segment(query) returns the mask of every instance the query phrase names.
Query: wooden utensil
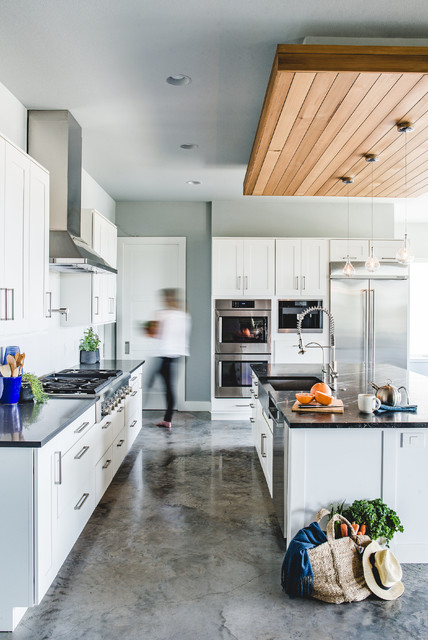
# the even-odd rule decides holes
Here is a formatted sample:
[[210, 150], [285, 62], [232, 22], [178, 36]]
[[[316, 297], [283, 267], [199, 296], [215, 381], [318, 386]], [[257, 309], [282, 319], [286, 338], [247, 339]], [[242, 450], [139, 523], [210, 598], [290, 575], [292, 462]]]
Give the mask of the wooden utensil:
[[12, 373], [11, 368], [9, 364], [3, 364], [5, 365], [0, 365], [0, 373], [2, 377], [11, 377]]
[[6, 359], [11, 369], [11, 374], [13, 377], [13, 373], [14, 371], [17, 367], [16, 361], [14, 357], [15, 356], [13, 356], [9, 354]]

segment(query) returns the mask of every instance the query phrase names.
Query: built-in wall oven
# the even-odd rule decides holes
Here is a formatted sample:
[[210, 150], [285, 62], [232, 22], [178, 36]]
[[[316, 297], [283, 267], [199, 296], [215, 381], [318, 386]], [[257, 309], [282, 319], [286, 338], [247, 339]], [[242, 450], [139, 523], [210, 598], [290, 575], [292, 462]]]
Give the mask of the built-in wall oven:
[[231, 398], [250, 397], [251, 377], [251, 364], [269, 363], [271, 351], [271, 300], [215, 300], [215, 397], [222, 398]]

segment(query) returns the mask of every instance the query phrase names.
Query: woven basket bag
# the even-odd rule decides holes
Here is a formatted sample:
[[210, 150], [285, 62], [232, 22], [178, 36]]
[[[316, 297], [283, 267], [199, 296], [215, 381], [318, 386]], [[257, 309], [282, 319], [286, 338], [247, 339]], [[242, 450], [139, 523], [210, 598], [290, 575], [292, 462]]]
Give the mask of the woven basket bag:
[[[367, 545], [371, 539], [367, 536], [356, 536], [351, 525], [346, 518], [339, 514], [335, 514], [328, 522], [326, 535], [328, 541], [308, 550], [308, 554], [313, 573], [313, 597], [326, 602], [339, 604], [345, 602], [361, 601], [368, 597], [371, 593], [366, 584], [364, 577], [360, 553], [358, 547]], [[350, 537], [335, 539], [335, 521], [345, 522], [349, 526]], [[330, 513], [324, 509], [317, 514], [317, 522], [324, 516]]]

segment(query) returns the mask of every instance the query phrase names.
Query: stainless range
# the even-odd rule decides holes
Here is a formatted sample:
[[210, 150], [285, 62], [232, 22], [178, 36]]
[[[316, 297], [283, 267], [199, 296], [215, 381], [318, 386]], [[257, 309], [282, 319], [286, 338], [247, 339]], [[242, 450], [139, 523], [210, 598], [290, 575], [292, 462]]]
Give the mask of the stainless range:
[[130, 374], [125, 374], [120, 370], [86, 369], [66, 369], [41, 378], [44, 391], [50, 395], [57, 397], [74, 398], [91, 397], [96, 396], [96, 421], [100, 421], [103, 416], [108, 415], [124, 399], [131, 393], [132, 389], [129, 384]]

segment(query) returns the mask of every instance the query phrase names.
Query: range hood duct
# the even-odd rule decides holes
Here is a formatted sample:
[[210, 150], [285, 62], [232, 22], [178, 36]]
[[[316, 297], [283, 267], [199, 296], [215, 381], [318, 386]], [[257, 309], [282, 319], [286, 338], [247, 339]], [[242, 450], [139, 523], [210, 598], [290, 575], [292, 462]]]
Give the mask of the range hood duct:
[[117, 273], [117, 270], [112, 267], [81, 238], [81, 187], [82, 165], [82, 140], [81, 127], [68, 110], [28, 110], [28, 153], [50, 172], [50, 236], [49, 241], [50, 269], [59, 271], [96, 272], [104, 272]]

